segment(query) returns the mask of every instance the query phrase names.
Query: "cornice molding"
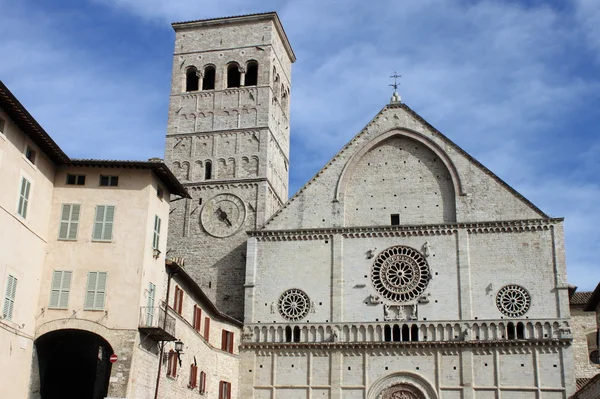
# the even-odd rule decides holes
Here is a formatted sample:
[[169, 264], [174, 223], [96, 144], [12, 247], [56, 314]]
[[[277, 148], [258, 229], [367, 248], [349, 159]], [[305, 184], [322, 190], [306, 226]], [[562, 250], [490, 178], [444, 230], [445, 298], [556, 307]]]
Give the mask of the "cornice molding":
[[364, 352], [376, 355], [431, 355], [438, 353], [445, 355], [457, 355], [462, 351], [467, 349], [479, 354], [488, 354], [495, 350], [502, 354], [521, 354], [530, 353], [535, 349], [547, 353], [555, 352], [562, 348], [567, 347], [572, 344], [572, 339], [562, 338], [564, 339], [552, 339], [517, 341], [457, 341], [435, 342], [428, 341], [422, 342], [329, 342], [303, 343], [242, 343], [239, 351], [255, 351], [259, 355], [267, 355], [275, 352], [283, 356], [303, 356], [310, 352], [329, 351], [345, 351], [345, 356], [359, 355]]
[[553, 226], [562, 222], [564, 218], [554, 218], [550, 219], [537, 219], [485, 222], [459, 223], [432, 225], [394, 226], [335, 227], [327, 228], [288, 230], [256, 230], [247, 232], [250, 237], [255, 237], [260, 241], [285, 241], [308, 240], [318, 240], [331, 238], [333, 235], [340, 234], [345, 238], [397, 237], [418, 236], [431, 236], [452, 235], [461, 230], [465, 230], [470, 234], [502, 233], [536, 231], [548, 230]]

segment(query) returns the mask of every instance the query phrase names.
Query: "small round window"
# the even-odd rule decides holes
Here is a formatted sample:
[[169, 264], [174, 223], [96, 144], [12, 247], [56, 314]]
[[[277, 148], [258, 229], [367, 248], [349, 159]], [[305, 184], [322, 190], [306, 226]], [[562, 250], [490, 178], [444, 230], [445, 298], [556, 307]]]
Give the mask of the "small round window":
[[496, 296], [496, 305], [500, 312], [509, 317], [519, 317], [525, 314], [529, 309], [531, 302], [531, 297], [529, 293], [526, 289], [519, 285], [511, 284], [503, 287], [499, 290]]
[[298, 321], [306, 317], [310, 310], [310, 300], [306, 293], [298, 289], [291, 289], [284, 292], [280, 297], [278, 301], [278, 309], [281, 316], [285, 319], [291, 321]]

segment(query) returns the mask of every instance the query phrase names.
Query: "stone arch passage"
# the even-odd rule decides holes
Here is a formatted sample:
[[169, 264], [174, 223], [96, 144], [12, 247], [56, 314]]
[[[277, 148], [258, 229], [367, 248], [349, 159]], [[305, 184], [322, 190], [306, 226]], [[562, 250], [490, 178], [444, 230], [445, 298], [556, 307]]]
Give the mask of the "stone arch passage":
[[63, 329], [52, 331], [42, 335], [34, 342], [37, 351], [40, 380], [40, 399], [62, 398], [67, 399], [102, 399], [107, 396], [111, 365], [109, 358], [113, 353], [113, 349], [106, 339], [90, 331], [74, 329]]

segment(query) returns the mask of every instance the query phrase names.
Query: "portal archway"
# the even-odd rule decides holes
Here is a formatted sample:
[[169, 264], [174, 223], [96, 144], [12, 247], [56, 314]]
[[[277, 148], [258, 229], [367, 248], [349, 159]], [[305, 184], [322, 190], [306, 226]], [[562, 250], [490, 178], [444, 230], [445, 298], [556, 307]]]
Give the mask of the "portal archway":
[[35, 342], [39, 365], [40, 387], [40, 399], [62, 398], [69, 399], [101, 399], [107, 397], [111, 365], [109, 358], [113, 353], [113, 349], [106, 339], [90, 331], [74, 329], [62, 329], [49, 332], [39, 337]]
[[374, 382], [369, 389], [367, 399], [439, 399], [434, 386], [421, 376], [411, 372], [399, 372], [394, 374], [388, 375], [381, 378]]

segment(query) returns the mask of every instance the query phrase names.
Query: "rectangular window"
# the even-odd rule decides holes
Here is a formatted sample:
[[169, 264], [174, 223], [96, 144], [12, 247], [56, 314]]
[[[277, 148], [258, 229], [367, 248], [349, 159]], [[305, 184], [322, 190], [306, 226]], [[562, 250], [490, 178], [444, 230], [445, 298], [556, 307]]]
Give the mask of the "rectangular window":
[[197, 387], [197, 366], [196, 366], [193, 364], [191, 364], [190, 367], [190, 373], [189, 377], [188, 388], [189, 388], [193, 389]]
[[206, 341], [209, 341], [210, 327], [210, 319], [209, 317], [205, 317], [204, 326], [204, 337]]
[[26, 158], [32, 163], [35, 164], [36, 155], [36, 151], [32, 147], [28, 145], [26, 148], [25, 153]]
[[104, 310], [104, 304], [106, 289], [107, 272], [89, 272], [88, 276], [86, 294], [84, 308], [86, 310]]
[[114, 220], [115, 206], [100, 205], [96, 207], [96, 213], [92, 239], [95, 241], [112, 241], [112, 236], [113, 224]]
[[182, 312], [183, 290], [177, 286], [176, 285], [175, 290], [173, 308], [177, 313], [181, 315], [183, 313]]
[[391, 214], [391, 225], [399, 225], [400, 223], [400, 218], [399, 214]]
[[4, 119], [0, 118], [0, 134], [4, 134], [5, 132], [5, 128], [6, 124]]
[[21, 184], [18, 206], [18, 214], [24, 218], [28, 217], [27, 216], [28, 204], [30, 191], [31, 187], [31, 183], [24, 177], [22, 177]]
[[230, 399], [231, 397], [231, 383], [229, 382], [224, 381], [220, 381], [219, 386], [219, 399]]
[[198, 305], [194, 305], [193, 324], [193, 328], [198, 332], [200, 332], [201, 328], [202, 309], [197, 306]]
[[100, 186], [118, 186], [118, 176], [109, 176], [101, 175], [100, 178]]
[[155, 216], [154, 225], [153, 241], [152, 248], [158, 250], [159, 248], [160, 234], [161, 223], [161, 219], [157, 216]]
[[85, 185], [85, 181], [86, 177], [85, 175], [81, 175], [67, 174], [66, 179], [66, 184], [69, 185]]
[[206, 390], [206, 373], [202, 371], [200, 372], [199, 385], [199, 393], [201, 394], [205, 394]]
[[157, 197], [161, 199], [162, 200], [164, 196], [164, 191], [162, 187], [160, 186], [158, 186], [157, 189]]
[[16, 296], [17, 280], [14, 276], [8, 275], [5, 294], [3, 309], [3, 314], [2, 312], [3, 319], [12, 320], [15, 298]]
[[156, 288], [154, 284], [151, 281], [149, 284], [148, 292], [146, 316], [146, 325], [148, 326], [152, 326], [154, 314], [155, 292]]
[[221, 350], [231, 353], [233, 353], [234, 341], [234, 333], [226, 330], [222, 330], [222, 341]]
[[49, 308], [67, 309], [68, 303], [70, 288], [72, 272], [70, 271], [54, 271], [52, 279], [51, 288]]
[[79, 220], [80, 212], [80, 204], [62, 204], [61, 217], [59, 232], [59, 240], [76, 240], [77, 236]]

